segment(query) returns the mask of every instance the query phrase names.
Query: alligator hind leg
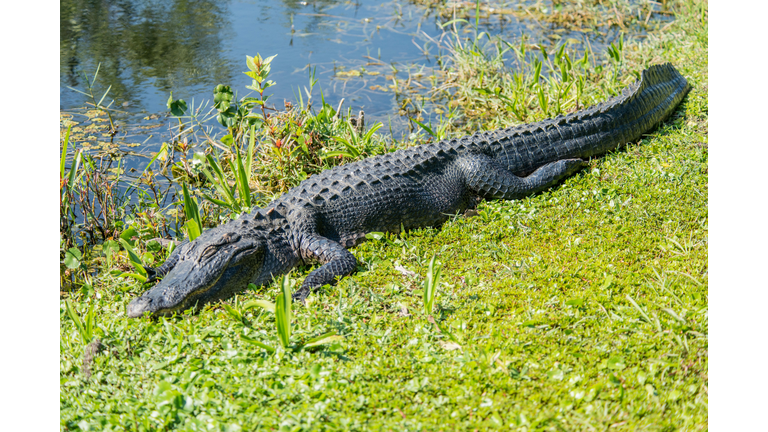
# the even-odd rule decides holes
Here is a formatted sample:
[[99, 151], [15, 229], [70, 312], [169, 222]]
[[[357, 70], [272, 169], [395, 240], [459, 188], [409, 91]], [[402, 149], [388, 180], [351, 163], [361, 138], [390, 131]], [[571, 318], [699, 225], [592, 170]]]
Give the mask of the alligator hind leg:
[[533, 193], [545, 190], [577, 171], [587, 163], [581, 159], [565, 159], [546, 164], [542, 166], [526, 177], [520, 177], [515, 175], [486, 155], [473, 155], [463, 157], [459, 162], [467, 185], [473, 192], [486, 199], [518, 199]]
[[310, 292], [327, 284], [335, 284], [338, 279], [351, 273], [356, 270], [357, 264], [355, 257], [339, 243], [316, 234], [312, 234], [304, 238], [301, 242], [301, 254], [303, 258], [315, 259], [321, 263], [322, 265], [310, 273], [304, 281], [300, 289], [293, 294], [293, 300], [303, 302]]

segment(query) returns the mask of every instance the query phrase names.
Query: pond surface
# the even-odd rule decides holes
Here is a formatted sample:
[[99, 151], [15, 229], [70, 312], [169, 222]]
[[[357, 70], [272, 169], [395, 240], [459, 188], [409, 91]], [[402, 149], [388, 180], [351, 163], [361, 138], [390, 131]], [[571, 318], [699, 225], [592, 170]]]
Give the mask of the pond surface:
[[[272, 63], [272, 104], [281, 109], [284, 100], [296, 101], [298, 93], [308, 86], [310, 70], [314, 68], [318, 82], [312, 95], [317, 99], [321, 89], [326, 101], [335, 107], [344, 98], [344, 109], [364, 110], [367, 120], [389, 124], [397, 138], [407, 132], [408, 120], [397, 113], [401, 103], [388, 88], [392, 75], [407, 76], [409, 71], [430, 70], [443, 50], [436, 42], [449, 37], [439, 25], [452, 19], [436, 9], [401, 0], [383, 3], [368, 1], [186, 1], [182, 0], [134, 1], [60, 0], [60, 107], [62, 117], [87, 126], [93, 115], [82, 109], [90, 99], [72, 89], [87, 91], [88, 81], [99, 70], [93, 89], [97, 102], [106, 90], [105, 104], [113, 99], [114, 116], [121, 127], [115, 138], [85, 134], [78, 143], [105, 149], [111, 146], [124, 154], [124, 167], [142, 169], [162, 142], [170, 139], [169, 125], [175, 120], [166, 116], [169, 95], [198, 103], [212, 99], [212, 89], [219, 84], [229, 85], [243, 97], [251, 80], [244, 75], [246, 55], [277, 56]], [[606, 45], [617, 38], [621, 27], [610, 24], [601, 29], [562, 28], [532, 19], [536, 14], [547, 14], [550, 2], [530, 1], [499, 3], [492, 11], [484, 1], [478, 29], [515, 44], [525, 35], [528, 43], [554, 47], [566, 42], [577, 52], [589, 43], [595, 53], [604, 53]], [[466, 16], [474, 25], [474, 2], [456, 2], [458, 16]], [[654, 13], [653, 20], [672, 19]], [[429, 106], [425, 106], [424, 118], [430, 117]]]

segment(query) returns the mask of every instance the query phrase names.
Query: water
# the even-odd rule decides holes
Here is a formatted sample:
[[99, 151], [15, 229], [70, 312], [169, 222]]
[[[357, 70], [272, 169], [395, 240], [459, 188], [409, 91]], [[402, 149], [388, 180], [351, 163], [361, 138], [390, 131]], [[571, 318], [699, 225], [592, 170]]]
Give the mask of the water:
[[[320, 88], [327, 102], [335, 107], [344, 98], [344, 109], [365, 110], [367, 120], [391, 125], [396, 134], [406, 132], [408, 121], [397, 113], [401, 102], [392, 92], [385, 91], [395, 70], [400, 78], [417, 69], [435, 67], [440, 48], [427, 40], [447, 37], [439, 24], [450, 18], [436, 16], [434, 10], [399, 0], [383, 3], [368, 1], [186, 1], [133, 1], [61, 0], [60, 108], [64, 116], [84, 127], [91, 122], [82, 108], [90, 99], [68, 87], [84, 91], [88, 88], [83, 72], [91, 77], [99, 66], [95, 88], [96, 100], [109, 88], [105, 102], [114, 99], [115, 116], [120, 128], [114, 138], [96, 134], [81, 134], [76, 141], [123, 157], [125, 167], [141, 170], [148, 161], [148, 156], [172, 136], [169, 127], [175, 119], [166, 117], [168, 95], [199, 103], [212, 98], [212, 90], [218, 84], [229, 85], [244, 97], [251, 79], [244, 75], [246, 55], [277, 56], [273, 62], [271, 78], [277, 85], [271, 88], [273, 105], [282, 109], [283, 100], [296, 101], [298, 93], [308, 85], [310, 68], [315, 68], [319, 80], [313, 96], [318, 99]], [[568, 39], [577, 51], [588, 39], [594, 51], [599, 53], [618, 36], [618, 28], [609, 27], [603, 32], [584, 32], [560, 29], [528, 19], [517, 1], [500, 5], [520, 13], [494, 14], [480, 20], [478, 29], [516, 44], [524, 34], [530, 42], [552, 47]], [[542, 2], [525, 2], [526, 6], [544, 7]]]

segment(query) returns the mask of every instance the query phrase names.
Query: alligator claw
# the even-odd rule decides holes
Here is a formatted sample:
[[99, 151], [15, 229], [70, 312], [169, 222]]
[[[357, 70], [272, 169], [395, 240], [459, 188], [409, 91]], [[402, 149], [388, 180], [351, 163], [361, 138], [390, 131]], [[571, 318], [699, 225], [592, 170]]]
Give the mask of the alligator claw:
[[147, 278], [146, 282], [149, 283], [157, 281], [158, 277], [158, 272], [157, 274], [156, 268], [152, 267], [144, 266], [143, 267], [147, 274]]
[[303, 304], [304, 305], [306, 305], [306, 300], [309, 295], [311, 290], [307, 287], [303, 287], [298, 290], [292, 295], [292, 300], [294, 303], [299, 302]]

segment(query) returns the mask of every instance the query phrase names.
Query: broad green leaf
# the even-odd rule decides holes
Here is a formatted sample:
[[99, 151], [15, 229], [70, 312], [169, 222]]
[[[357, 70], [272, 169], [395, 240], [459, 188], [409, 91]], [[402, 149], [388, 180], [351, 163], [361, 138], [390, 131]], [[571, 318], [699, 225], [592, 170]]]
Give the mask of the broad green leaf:
[[546, 95], [544, 94], [543, 89], [542, 87], [539, 87], [538, 92], [538, 98], [540, 106], [545, 115], [548, 114], [548, 99]]
[[179, 117], [183, 116], [188, 108], [187, 103], [183, 99], [173, 100], [172, 91], [167, 102], [167, 107], [170, 111], [173, 116]]
[[306, 144], [306, 136], [302, 134], [303, 135], [298, 136], [297, 141], [300, 145], [300, 147], [304, 153], [305, 155], [309, 155], [309, 150], [307, 145]]
[[67, 131], [62, 145], [62, 152], [60, 160], [60, 178], [64, 179], [65, 175], [65, 167], [66, 157], [68, 146], [71, 129], [72, 125], [71, 124], [67, 127]]
[[[146, 282], [147, 278], [144, 276], [139, 274], [123, 272], [119, 274], [119, 277], [130, 277], [139, 281], [140, 282]], [[127, 286], [126, 289], [128, 288]]]
[[81, 160], [81, 150], [78, 149], [75, 153], [71, 170], [70, 171], [68, 181], [68, 188], [73, 188]]
[[256, 134], [255, 129], [255, 125], [251, 125], [249, 133], [249, 143], [246, 155], [246, 159], [244, 165], [245, 167], [246, 179], [249, 183], [251, 176], [251, 172], [253, 157], [255, 146], [255, 138]]
[[203, 171], [210, 181], [215, 184], [217, 189], [224, 197], [230, 206], [234, 209], [238, 206], [234, 198], [234, 188], [230, 188], [228, 182], [221, 166], [217, 160], [210, 154], [206, 156], [209, 164], [216, 174], [216, 178], [210, 175], [207, 169]]
[[[608, 289], [612, 284], [614, 279], [613, 275], [608, 275], [605, 279], [603, 283], [600, 288], [601, 291], [604, 291]], [[599, 171], [598, 174], [599, 176]]]
[[129, 243], [124, 239], [120, 237], [119, 241], [129, 255], [129, 259], [139, 275], [140, 275], [146, 279], [147, 275], [146, 271], [141, 260], [133, 249], [130, 243]]
[[625, 360], [623, 356], [614, 356], [610, 358], [609, 358], [607, 362], [607, 367], [614, 370], [622, 370], [626, 368], [626, 365]]
[[562, 369], [556, 368], [547, 372], [547, 376], [548, 376], [550, 380], [558, 381], [562, 381], [564, 378], [564, 372]]
[[202, 233], [203, 229], [200, 217], [199, 209], [196, 201], [190, 195], [185, 183], [182, 184], [184, 203], [184, 210], [187, 221], [185, 226], [191, 242]]
[[624, 295], [627, 299], [632, 305], [640, 314], [646, 322], [651, 323], [653, 323], [647, 314], [639, 304], [635, 302], [635, 300], [630, 297], [629, 294]]
[[132, 227], [130, 227], [122, 231], [120, 235], [120, 239], [122, 239], [128, 242], [131, 246], [135, 245], [135, 241], [131, 239], [133, 239], [133, 237], [138, 237], [138, 232]]
[[224, 201], [211, 197], [207, 194], [203, 194], [203, 197], [217, 205], [221, 206], [225, 208], [231, 209], [232, 211], [236, 211], [236, 209], [230, 204]]
[[248, 302], [247, 302], [242, 306], [242, 310], [245, 311], [255, 307], [260, 307], [270, 312], [275, 313], [275, 304], [266, 300], [253, 300]]
[[291, 307], [292, 299], [289, 279], [285, 276], [280, 279], [281, 291], [277, 298], [275, 310], [276, 322], [279, 338], [284, 348], [289, 347], [291, 332], [291, 322], [292, 318]]
[[[542, 63], [540, 60], [535, 60], [534, 67], [534, 73], [532, 81], [533, 86], [539, 82]], [[545, 53], [545, 49], [541, 50]]]
[[579, 307], [583, 306], [584, 302], [584, 300], [580, 298], [575, 298], [565, 302], [566, 305]]
[[439, 283], [440, 273], [441, 271], [439, 263], [436, 265], [436, 255], [433, 255], [429, 263], [427, 276], [423, 284], [424, 288], [423, 294], [424, 308], [425, 314], [431, 314], [433, 310], [434, 302]]
[[437, 137], [437, 136], [430, 127], [420, 122], [414, 118], [410, 118], [410, 119], [424, 130], [431, 136], [433, 137]]
[[275, 353], [275, 348], [269, 346], [257, 340], [244, 335], [241, 335], [241, 340], [257, 346], [271, 353]]
[[[246, 55], [246, 63], [248, 68], [252, 71], [256, 71], [259, 69], [254, 61], [254, 57], [253, 57]], [[247, 71], [246, 74], [248, 74]]]
[[369, 240], [380, 240], [385, 237], [385, 234], [381, 232], [370, 232], [365, 235], [365, 238]]
[[82, 255], [79, 249], [73, 247], [68, 249], [65, 253], [64, 262], [67, 268], [71, 269], [75, 269], [79, 267], [81, 263]]
[[250, 187], [248, 181], [248, 176], [243, 165], [239, 150], [236, 150], [236, 182], [238, 187], [238, 191], [240, 195], [241, 205], [245, 207], [250, 207], [251, 203]]
[[90, 342], [93, 339], [95, 327], [95, 319], [96, 315], [94, 307], [90, 307], [86, 315], [85, 324], [85, 330]]
[[238, 311], [230, 306], [230, 305], [226, 303], [222, 303], [222, 305], [229, 315], [233, 318], [238, 321], [242, 321], [242, 314]]
[[102, 249], [103, 252], [108, 259], [112, 259], [111, 258], [115, 252], [119, 251], [119, 244], [117, 241], [113, 240], [108, 240], [104, 242]]
[[214, 89], [214, 105], [216, 109], [220, 112], [225, 112], [230, 109], [231, 103], [234, 97], [234, 94], [230, 86], [227, 86], [219, 84]]
[[217, 121], [223, 126], [229, 129], [234, 127], [236, 122], [234, 115], [234, 110], [230, 111], [220, 112], [217, 116]]
[[344, 151], [330, 151], [320, 158], [325, 159], [333, 157], [340, 156], [351, 158], [352, 158], [356, 157], [354, 155]]
[[68, 315], [73, 322], [84, 343], [90, 343], [90, 338], [85, 329], [74, 306], [71, 304], [69, 300], [66, 300], [65, 303], [66, 310]]
[[200, 229], [198, 225], [195, 220], [188, 220], [184, 225], [186, 231], [191, 242], [201, 235]]
[[344, 340], [344, 336], [336, 335], [336, 331], [332, 331], [325, 334], [318, 336], [307, 341], [307, 343], [303, 345], [304, 348], [308, 348], [330, 343], [338, 341]]

